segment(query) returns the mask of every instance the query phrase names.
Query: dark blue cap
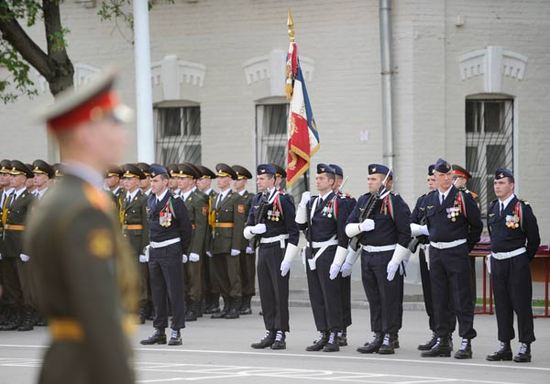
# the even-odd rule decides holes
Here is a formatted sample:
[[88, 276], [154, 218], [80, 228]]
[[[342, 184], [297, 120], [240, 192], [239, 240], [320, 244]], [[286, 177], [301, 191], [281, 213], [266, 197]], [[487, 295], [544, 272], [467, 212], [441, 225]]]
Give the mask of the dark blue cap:
[[428, 176], [433, 176], [434, 174], [434, 172], [435, 164], [432, 164], [428, 166]]
[[495, 179], [502, 179], [507, 177], [511, 179], [511, 181], [514, 181], [514, 177], [512, 171], [506, 168], [497, 168], [495, 174]]
[[274, 165], [270, 164], [261, 164], [257, 166], [257, 175], [266, 174], [276, 175], [276, 169]]
[[443, 159], [439, 158], [436, 162], [434, 168], [434, 170], [439, 172], [442, 173], [448, 173], [450, 172], [452, 168], [450, 163]]
[[336, 175], [343, 177], [343, 168], [338, 165], [334, 164], [330, 164], [328, 165], [334, 169], [335, 176]]
[[[381, 164], [369, 164], [368, 169], [368, 173], [369, 175], [378, 174], [383, 174], [384, 176], [388, 174], [389, 170], [390, 169], [386, 166]], [[390, 171], [389, 177], [393, 177], [393, 175]]]
[[320, 162], [317, 166], [317, 174], [326, 173], [335, 174], [335, 172], [334, 168], [329, 165], [321, 163]]
[[168, 175], [168, 173], [167, 169], [163, 166], [158, 164], [152, 164], [150, 167], [150, 173], [152, 178], [156, 177], [158, 175], [164, 174]]

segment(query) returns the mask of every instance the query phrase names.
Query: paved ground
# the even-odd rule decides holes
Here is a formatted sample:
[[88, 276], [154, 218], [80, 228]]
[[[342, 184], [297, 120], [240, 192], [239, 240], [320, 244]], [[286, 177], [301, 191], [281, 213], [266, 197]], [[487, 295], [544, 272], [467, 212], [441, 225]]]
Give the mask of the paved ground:
[[[134, 338], [137, 374], [140, 383], [175, 383], [189, 381], [236, 384], [247, 383], [305, 383], [313, 381], [416, 384], [449, 382], [458, 383], [548, 383], [550, 378], [550, 319], [535, 319], [535, 328], [538, 340], [533, 346], [534, 363], [521, 365], [513, 362], [490, 363], [485, 360], [485, 356], [496, 348], [496, 325], [494, 316], [476, 316], [475, 325], [479, 335], [473, 342], [474, 359], [463, 362], [452, 358], [422, 359], [416, 349], [417, 344], [428, 337], [425, 314], [420, 311], [405, 311], [404, 326], [400, 334], [401, 347], [394, 356], [362, 355], [354, 351], [356, 347], [363, 344], [370, 336], [367, 311], [363, 308], [353, 309], [354, 324], [349, 331], [350, 345], [338, 353], [305, 352], [304, 348], [316, 337], [310, 309], [303, 307], [291, 307], [291, 323], [292, 331], [287, 338], [288, 349], [284, 351], [254, 350], [248, 346], [264, 334], [263, 323], [256, 307], [253, 315], [243, 317], [238, 320], [223, 320], [202, 319], [198, 322], [190, 323], [184, 332], [184, 344], [180, 347], [159, 346], [146, 348], [139, 345], [139, 340], [152, 332], [151, 323], [141, 326]], [[39, 370], [41, 356], [48, 341], [47, 329], [39, 328], [28, 333], [0, 332], [0, 384], [34, 383]]]

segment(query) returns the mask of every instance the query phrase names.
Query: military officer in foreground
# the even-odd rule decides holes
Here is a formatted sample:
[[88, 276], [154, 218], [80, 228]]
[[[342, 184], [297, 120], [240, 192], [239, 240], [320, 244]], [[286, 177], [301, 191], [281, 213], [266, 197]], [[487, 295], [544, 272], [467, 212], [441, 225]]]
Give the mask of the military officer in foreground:
[[255, 239], [258, 244], [257, 272], [262, 312], [267, 335], [258, 342], [251, 345], [252, 348], [259, 349], [270, 347], [275, 350], [286, 349], [286, 334], [289, 330], [289, 311], [288, 306], [289, 284], [289, 274], [291, 263], [299, 254], [298, 244], [299, 232], [295, 219], [295, 209], [287, 194], [283, 194], [275, 187], [275, 168], [270, 164], [262, 164], [257, 167], [257, 185], [260, 192], [255, 196], [244, 231], [244, 236], [249, 240]]
[[449, 357], [451, 353], [450, 336], [452, 328], [451, 320], [452, 316], [451, 308], [455, 311], [459, 325], [459, 334], [462, 339], [461, 344], [454, 357], [458, 359], [467, 359], [472, 358], [471, 340], [477, 335], [473, 326], [474, 314], [474, 307], [471, 297], [469, 253], [479, 240], [483, 226], [480, 216], [480, 210], [471, 195], [457, 189], [452, 183], [451, 165], [443, 159], [439, 159], [434, 166], [434, 174], [438, 190], [430, 194], [425, 198], [426, 216], [426, 226], [423, 231], [427, 230], [429, 234], [430, 248], [430, 276], [435, 317], [435, 325], [438, 339], [434, 346], [428, 351], [422, 352], [422, 357]]
[[39, 383], [107, 383], [118, 384], [134, 382], [133, 370], [130, 364], [130, 349], [125, 333], [136, 322], [123, 314], [135, 312], [137, 299], [136, 292], [137, 284], [135, 266], [125, 242], [121, 237], [119, 223], [115, 216], [111, 199], [102, 188], [103, 173], [109, 164], [120, 161], [126, 140], [127, 132], [120, 123], [128, 120], [128, 109], [119, 104], [117, 96], [112, 87], [115, 78], [111, 71], [76, 91], [58, 96], [54, 105], [43, 113], [43, 120], [47, 122], [48, 130], [58, 139], [65, 168], [65, 175], [44, 197], [36, 206], [30, 218], [26, 235], [26, 241], [38, 287], [39, 305], [48, 319], [52, 342], [45, 354]]
[[181, 264], [188, 262], [188, 250], [192, 234], [192, 226], [184, 202], [179, 198], [173, 195], [169, 188], [169, 173], [165, 167], [157, 165], [151, 165], [151, 178], [152, 193], [148, 199], [148, 212], [150, 245], [147, 251], [150, 281], [155, 312], [155, 317], [153, 323], [155, 330], [152, 336], [140, 342], [144, 345], [167, 344], [165, 330], [168, 326], [167, 299], [170, 303], [172, 316], [171, 331], [168, 345], [182, 345], [182, 340], [180, 330], [185, 328], [184, 274]]
[[141, 170], [134, 164], [126, 164], [122, 166], [122, 182], [125, 193], [121, 205], [121, 227], [123, 236], [127, 239], [130, 244], [134, 259], [139, 272], [139, 320], [142, 325], [145, 321], [150, 310], [151, 299], [148, 295], [149, 276], [148, 271], [147, 258], [145, 254], [145, 249], [149, 242], [149, 229], [147, 213], [147, 198], [143, 193], [139, 187], [140, 181], [146, 177]]
[[499, 350], [486, 357], [488, 361], [512, 360], [511, 341], [515, 337], [513, 320], [515, 311], [518, 322], [518, 337], [520, 344], [518, 352], [512, 359], [516, 362], [522, 363], [531, 361], [531, 343], [535, 341], [532, 307], [532, 286], [529, 262], [533, 259], [540, 244], [540, 236], [536, 218], [528, 202], [518, 199], [514, 193], [515, 180], [513, 174], [509, 169], [500, 168], [495, 171], [494, 190], [497, 197], [489, 206], [487, 222], [491, 240], [491, 253], [488, 257], [489, 270], [491, 275], [495, 300], [495, 307], [498, 329], [498, 339], [501, 345]]

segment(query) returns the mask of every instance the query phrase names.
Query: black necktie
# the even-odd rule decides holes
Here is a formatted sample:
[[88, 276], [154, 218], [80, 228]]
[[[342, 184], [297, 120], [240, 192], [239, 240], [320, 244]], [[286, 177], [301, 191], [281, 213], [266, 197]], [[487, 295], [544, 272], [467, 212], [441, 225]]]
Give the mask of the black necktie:
[[218, 196], [218, 197], [215, 208], [218, 209], [219, 209], [222, 199], [222, 194], [221, 192]]
[[445, 194], [441, 194], [441, 199], [440, 204], [442, 205], [445, 200]]
[[500, 216], [503, 216], [504, 214], [504, 205], [501, 201], [500, 203]]

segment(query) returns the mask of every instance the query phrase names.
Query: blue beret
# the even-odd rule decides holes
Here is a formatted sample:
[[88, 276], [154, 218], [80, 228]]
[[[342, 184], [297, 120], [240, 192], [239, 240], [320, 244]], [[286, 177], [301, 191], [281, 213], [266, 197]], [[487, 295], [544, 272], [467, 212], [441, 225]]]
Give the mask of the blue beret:
[[163, 166], [158, 164], [152, 164], [150, 167], [150, 173], [152, 178], [156, 177], [158, 175], [164, 174], [168, 175], [168, 173], [167, 169]]
[[428, 175], [433, 177], [434, 173], [435, 164], [432, 164], [428, 166]]
[[339, 176], [343, 177], [343, 169], [339, 166], [335, 164], [330, 164], [328, 165], [334, 169], [334, 173]]
[[434, 170], [439, 172], [442, 173], [448, 173], [450, 172], [452, 168], [450, 163], [443, 159], [439, 158], [436, 162], [434, 168]]
[[502, 179], [507, 177], [514, 181], [514, 177], [512, 171], [506, 168], [497, 168], [495, 174], [495, 179]]
[[[376, 174], [380, 174], [387, 175], [390, 170], [387, 166], [380, 164], [369, 164], [368, 169], [368, 174], [371, 175]], [[393, 175], [390, 171], [390, 177], [393, 177]]]
[[257, 174], [259, 175], [264, 174], [268, 174], [275, 175], [276, 173], [276, 168], [271, 164], [261, 164], [257, 166]]
[[320, 163], [317, 166], [317, 174], [326, 173], [335, 174], [335, 169], [330, 166], [326, 164]]

